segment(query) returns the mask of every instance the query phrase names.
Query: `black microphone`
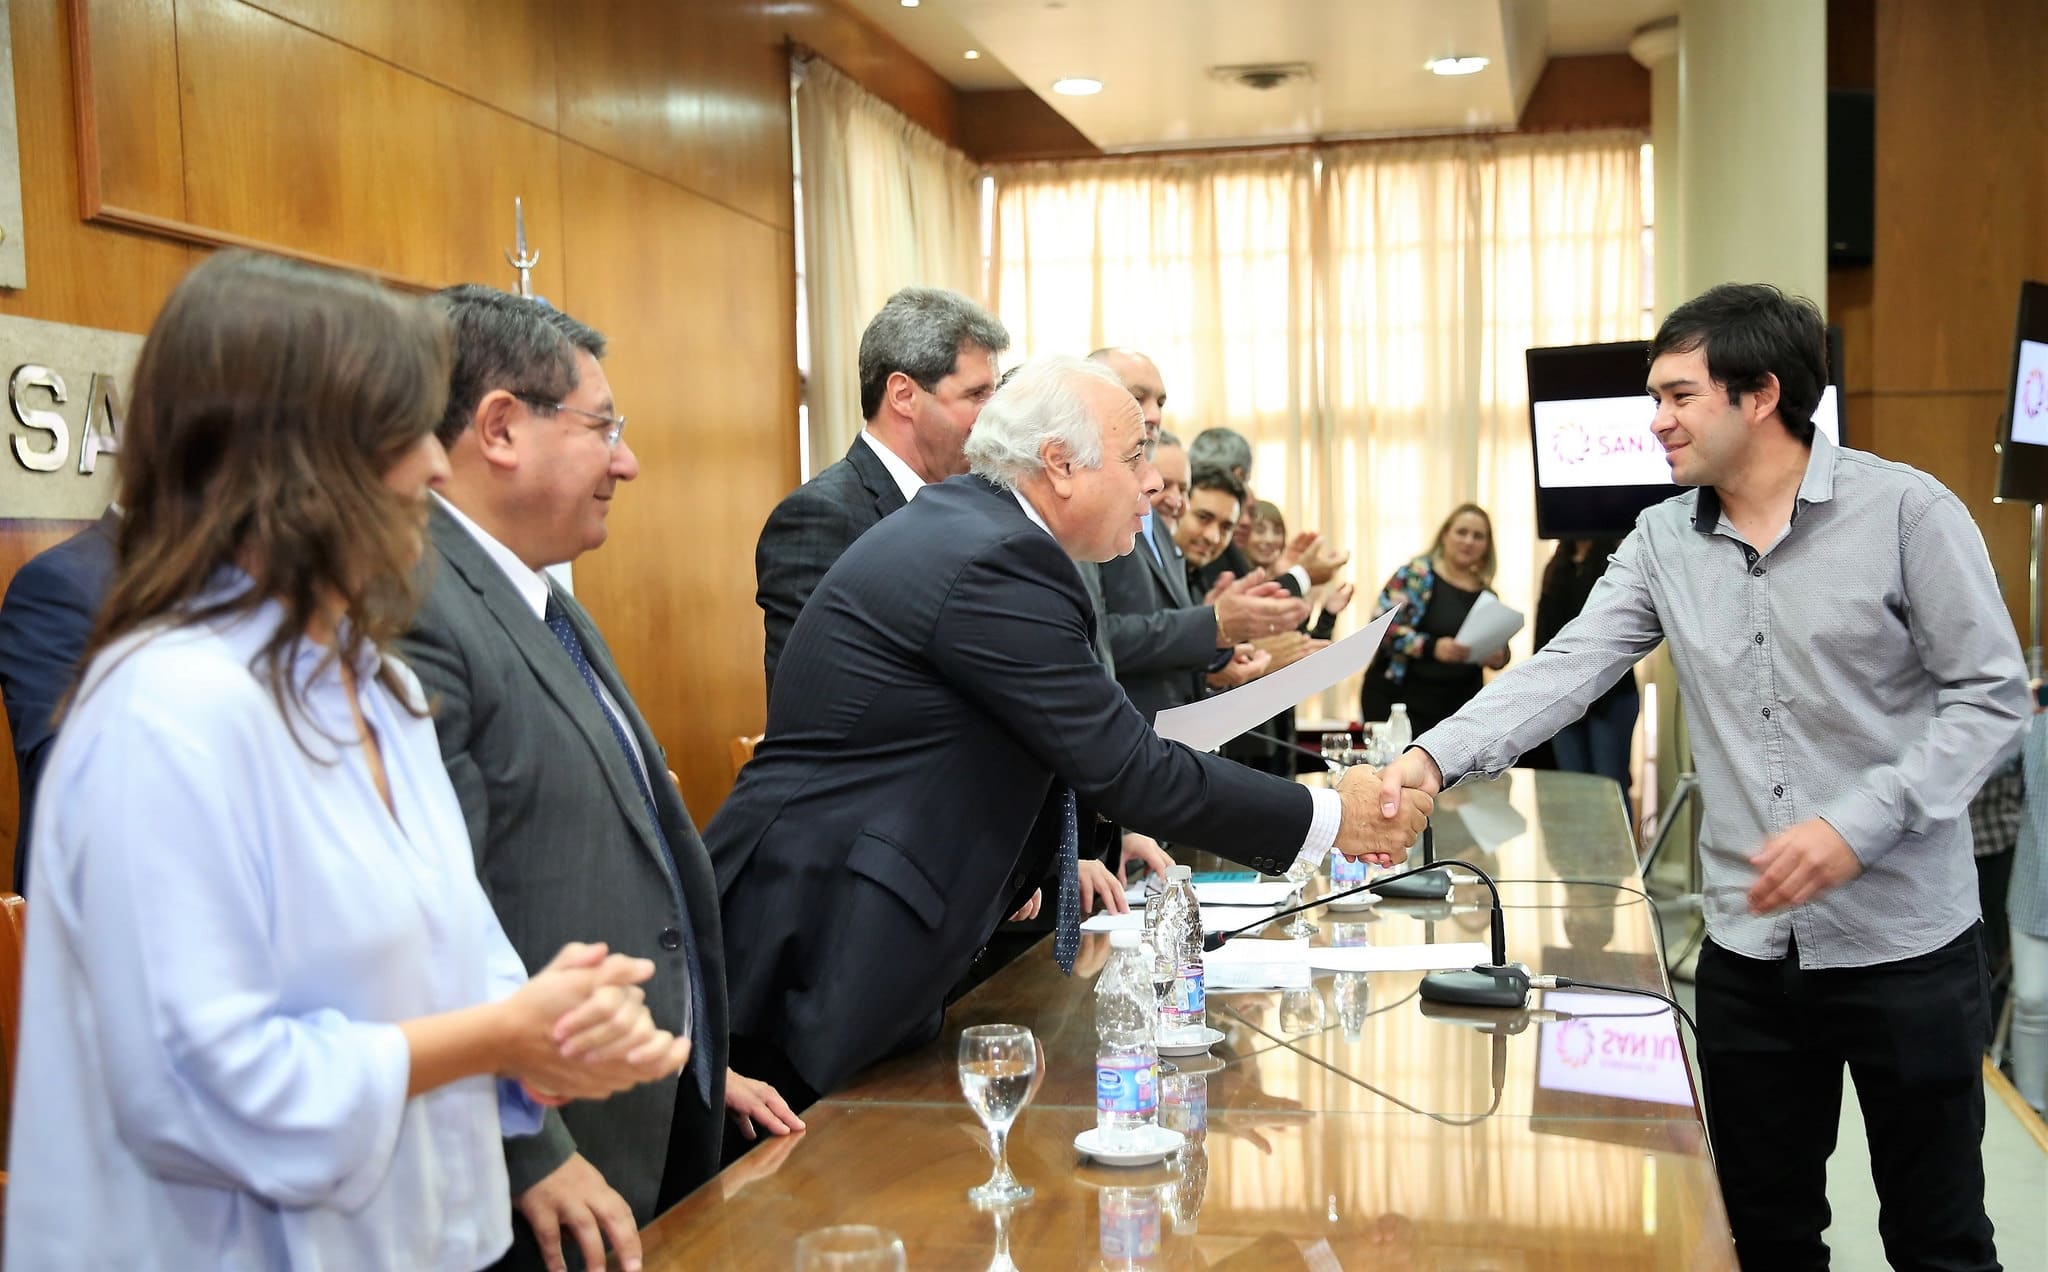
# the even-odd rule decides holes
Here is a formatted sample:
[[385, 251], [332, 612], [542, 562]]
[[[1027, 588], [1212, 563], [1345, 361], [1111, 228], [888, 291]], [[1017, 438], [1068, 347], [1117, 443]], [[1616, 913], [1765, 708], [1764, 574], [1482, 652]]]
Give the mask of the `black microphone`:
[[[1450, 876], [1443, 870], [1430, 868], [1434, 863], [1433, 827], [1426, 826], [1422, 839], [1422, 860], [1426, 868], [1381, 880], [1395, 884], [1381, 893], [1388, 898], [1405, 900], [1434, 901], [1447, 898], [1452, 887]], [[1247, 730], [1242, 736], [1254, 737], [1320, 760], [1332, 774], [1341, 776], [1345, 767], [1329, 759], [1317, 750], [1260, 730]]]

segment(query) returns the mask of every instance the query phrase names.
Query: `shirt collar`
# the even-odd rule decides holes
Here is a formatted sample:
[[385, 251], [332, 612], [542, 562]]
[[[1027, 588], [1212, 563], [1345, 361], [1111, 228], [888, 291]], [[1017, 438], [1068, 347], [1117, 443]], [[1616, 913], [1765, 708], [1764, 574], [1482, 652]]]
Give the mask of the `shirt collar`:
[[[1795, 501], [1794, 516], [1796, 521], [1798, 507], [1806, 504], [1829, 502], [1832, 498], [1835, 460], [1841, 448], [1816, 427], [1811, 443], [1809, 457]], [[1698, 487], [1693, 526], [1701, 534], [1712, 534], [1717, 531], [1723, 514], [1722, 504], [1717, 491], [1711, 486]]]
[[906, 502], [914, 498], [927, 483], [899, 456], [868, 431], [864, 430], [858, 435], [879, 458], [900, 490]]
[[1013, 489], [1011, 493], [1027, 516], [1031, 521], [1051, 537], [1052, 533], [1047, 523], [1022, 492]]
[[545, 619], [550, 586], [545, 576], [529, 567], [516, 555], [455, 505], [437, 492], [432, 495], [455, 521], [469, 533], [501, 571], [538, 618]]

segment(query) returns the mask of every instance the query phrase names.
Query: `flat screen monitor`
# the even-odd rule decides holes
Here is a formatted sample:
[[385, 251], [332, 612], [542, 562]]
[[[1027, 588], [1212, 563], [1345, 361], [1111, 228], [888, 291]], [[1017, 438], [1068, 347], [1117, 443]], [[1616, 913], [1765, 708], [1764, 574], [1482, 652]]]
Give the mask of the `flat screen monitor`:
[[2012, 378], [2001, 439], [1998, 498], [2033, 503], [2048, 502], [2048, 284], [2030, 281], [2022, 283], [2015, 333]]
[[[1641, 511], [1678, 493], [1662, 448], [1649, 428], [1656, 408], [1646, 392], [1648, 341], [1527, 349], [1538, 537], [1554, 539], [1620, 537], [1629, 533]], [[1839, 328], [1829, 328], [1830, 379], [1815, 414], [1815, 427], [1837, 442], [1842, 441]]]

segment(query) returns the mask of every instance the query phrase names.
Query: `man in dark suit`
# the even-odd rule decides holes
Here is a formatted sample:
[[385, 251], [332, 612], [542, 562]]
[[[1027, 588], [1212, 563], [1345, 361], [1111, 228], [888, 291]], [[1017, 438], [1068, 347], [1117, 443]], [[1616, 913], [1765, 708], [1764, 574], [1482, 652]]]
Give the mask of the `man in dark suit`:
[[624, 1259], [639, 1256], [637, 1229], [717, 1170], [725, 1109], [777, 1096], [728, 1073], [723, 942], [710, 863], [653, 737], [588, 613], [543, 569], [570, 561], [604, 542], [609, 501], [639, 471], [601, 365], [601, 335], [545, 305], [481, 286], [442, 293], [456, 338], [450, 404], [440, 431], [451, 473], [430, 516], [426, 600], [401, 647], [434, 702], [440, 746], [470, 830], [481, 881], [512, 944], [533, 968], [567, 940], [602, 941], [616, 951], [652, 959], [659, 970], [644, 989], [655, 1021], [694, 1042], [690, 1063], [676, 1082], [652, 1083], [605, 1102], [573, 1104], [548, 1114], [541, 1135], [505, 1141], [518, 1224], [507, 1267], [562, 1267], [561, 1247], [600, 1268], [605, 1237]]
[[1160, 740], [1095, 656], [1091, 604], [1073, 561], [1104, 561], [1128, 552], [1159, 476], [1147, 458], [1140, 412], [1112, 373], [1082, 358], [1048, 358], [1023, 368], [984, 411], [966, 448], [974, 473], [935, 486], [864, 535], [827, 574], [791, 632], [763, 742], [708, 832], [728, 931], [745, 934], [728, 953], [735, 1054], [788, 1090], [828, 1093], [869, 1063], [936, 1034], [946, 989], [1053, 860], [1059, 863], [1057, 959], [1070, 969], [1078, 938], [1076, 803], [1271, 872], [1329, 849], [1398, 861], [1423, 822], [1383, 820], [1373, 774], [1354, 768], [1338, 790], [1313, 790]]
[[[1209, 689], [1228, 689], [1253, 678], [1266, 665], [1243, 643], [1296, 626], [1308, 616], [1306, 604], [1277, 584], [1246, 574], [1211, 599], [1190, 594], [1184, 570], [1170, 546], [1174, 520], [1148, 509], [1133, 552], [1101, 565], [1101, 591], [1107, 609], [1106, 640], [1116, 660], [1117, 678], [1145, 718], [1201, 697]], [[1166, 393], [1163, 377], [1151, 358], [1130, 349], [1106, 348], [1089, 355], [1117, 375], [1139, 406], [1157, 468], [1177, 464], [1185, 487], [1187, 461], [1177, 442], [1160, 440]], [[1176, 451], [1166, 464], [1157, 463], [1160, 450]]]
[[858, 355], [864, 429], [843, 457], [786, 497], [769, 516], [756, 546], [757, 602], [765, 614], [764, 664], [771, 698], [778, 665], [790, 629], [818, 583], [847, 547], [886, 515], [904, 506], [920, 487], [966, 471], [961, 447], [998, 381], [997, 357], [1009, 346], [1009, 335], [998, 320], [960, 294], [933, 288], [905, 288], [891, 297], [864, 330]]
[[0, 606], [0, 697], [4, 699], [15, 755], [19, 796], [19, 817], [15, 839], [14, 890], [26, 896], [36, 788], [56, 734], [55, 712], [72, 685], [91, 626], [113, 574], [119, 514], [111, 508], [87, 529], [33, 557], [17, 571]]

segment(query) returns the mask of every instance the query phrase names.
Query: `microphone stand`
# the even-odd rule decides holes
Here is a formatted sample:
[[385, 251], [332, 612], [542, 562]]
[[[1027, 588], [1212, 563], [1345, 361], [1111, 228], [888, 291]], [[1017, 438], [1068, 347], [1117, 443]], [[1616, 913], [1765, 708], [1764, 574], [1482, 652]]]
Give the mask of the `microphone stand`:
[[[1448, 872], [1435, 868], [1433, 836], [1433, 826], [1426, 826], [1422, 839], [1422, 869], [1384, 878], [1378, 882], [1392, 885], [1379, 890], [1381, 895], [1392, 899], [1430, 901], [1442, 900], [1448, 897], [1452, 884]], [[1319, 751], [1260, 730], [1247, 730], [1245, 734], [1301, 753], [1321, 761], [1333, 776], [1341, 777], [1345, 767], [1330, 760]]]

